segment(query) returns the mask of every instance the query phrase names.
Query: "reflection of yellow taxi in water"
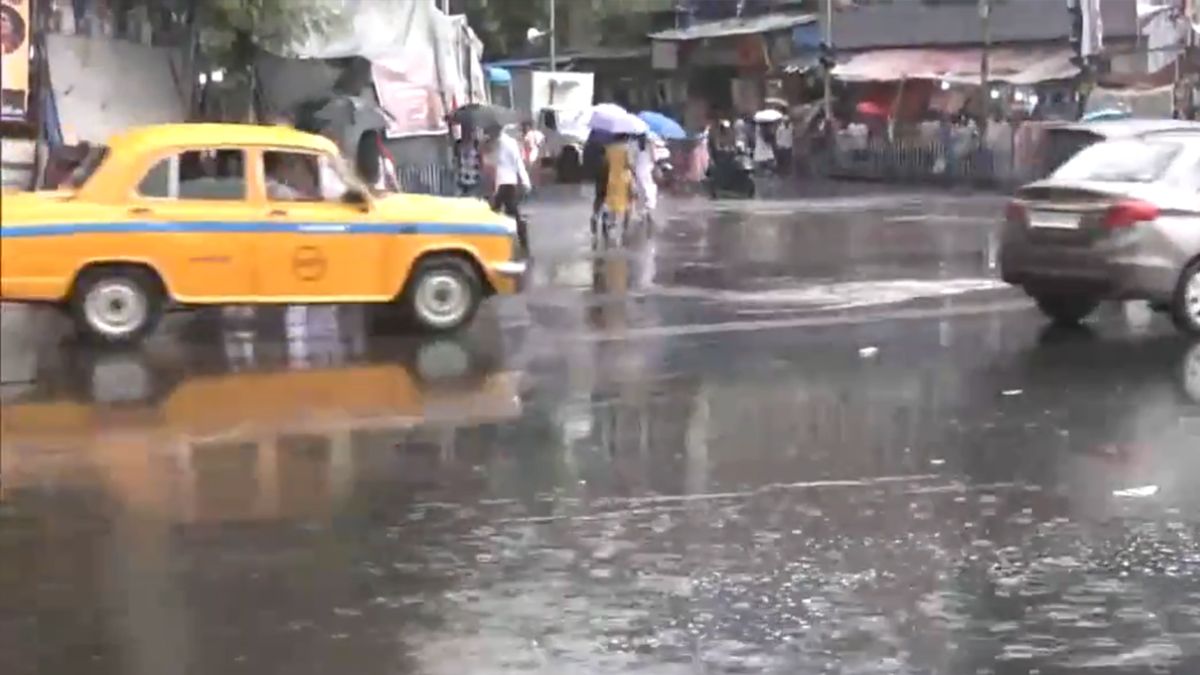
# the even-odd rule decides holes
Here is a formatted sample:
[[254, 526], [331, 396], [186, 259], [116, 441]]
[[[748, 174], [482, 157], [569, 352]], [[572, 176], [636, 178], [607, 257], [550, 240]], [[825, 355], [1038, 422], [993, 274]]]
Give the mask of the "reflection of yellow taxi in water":
[[7, 301], [46, 302], [67, 307], [83, 333], [109, 343], [135, 342], [154, 329], [166, 304], [396, 302], [422, 328], [434, 331], [452, 330], [468, 322], [485, 295], [514, 292], [524, 265], [516, 259], [515, 227], [511, 219], [492, 213], [482, 201], [417, 195], [373, 196], [347, 171], [332, 141], [286, 128], [245, 125], [185, 124], [145, 127], [117, 135], [84, 162], [66, 190], [5, 196], [0, 207], [0, 297]]
[[[394, 459], [396, 443], [426, 434], [439, 435], [457, 427], [504, 421], [519, 416], [521, 409], [516, 374], [482, 368], [452, 375], [422, 374], [420, 363], [364, 362], [307, 370], [250, 371], [186, 376], [167, 387], [171, 375], [148, 363], [143, 352], [104, 353], [92, 366], [75, 364], [89, 382], [83, 389], [49, 387], [0, 405], [0, 454], [3, 458], [4, 489], [16, 491], [49, 479], [61, 482], [101, 479], [114, 498], [141, 511], [212, 521], [322, 514], [345, 495], [347, 475], [370, 475], [373, 463]], [[110, 385], [127, 391], [137, 380], [147, 385], [133, 399], [110, 404], [113, 393], [96, 389]]]

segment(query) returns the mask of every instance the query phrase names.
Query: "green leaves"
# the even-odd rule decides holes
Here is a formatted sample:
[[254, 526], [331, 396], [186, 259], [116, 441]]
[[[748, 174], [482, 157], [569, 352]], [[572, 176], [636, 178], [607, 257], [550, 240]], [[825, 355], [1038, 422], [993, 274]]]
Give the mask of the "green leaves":
[[248, 66], [256, 46], [277, 54], [286, 56], [293, 53], [297, 45], [303, 44], [312, 38], [345, 28], [353, 21], [353, 9], [346, 0], [209, 0], [200, 18], [200, 33], [201, 45], [209, 57], [228, 68], [238, 70]]

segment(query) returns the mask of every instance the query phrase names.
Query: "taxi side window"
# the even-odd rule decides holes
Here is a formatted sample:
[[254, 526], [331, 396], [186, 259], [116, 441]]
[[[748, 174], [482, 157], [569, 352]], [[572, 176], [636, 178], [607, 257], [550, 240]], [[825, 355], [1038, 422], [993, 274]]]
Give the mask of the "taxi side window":
[[244, 155], [241, 150], [212, 150], [189, 151], [165, 158], [150, 169], [139, 185], [138, 192], [143, 197], [198, 200], [243, 200], [246, 195], [245, 166]]
[[331, 160], [326, 156], [312, 153], [268, 151], [264, 153], [264, 162], [267, 196], [272, 201], [316, 202], [340, 202], [350, 190]]

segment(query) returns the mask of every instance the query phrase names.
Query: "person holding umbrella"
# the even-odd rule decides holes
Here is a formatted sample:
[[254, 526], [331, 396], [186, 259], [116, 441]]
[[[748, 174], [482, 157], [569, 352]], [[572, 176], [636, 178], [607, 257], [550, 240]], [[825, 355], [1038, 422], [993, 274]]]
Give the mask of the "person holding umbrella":
[[519, 204], [525, 192], [532, 187], [530, 178], [525, 165], [520, 145], [516, 138], [503, 132], [503, 128], [498, 124], [491, 124], [487, 129], [487, 134], [494, 142], [496, 149], [495, 172], [495, 190], [490, 202], [491, 208], [515, 219], [517, 226], [519, 243], [527, 256], [529, 249], [526, 223], [519, 209]]

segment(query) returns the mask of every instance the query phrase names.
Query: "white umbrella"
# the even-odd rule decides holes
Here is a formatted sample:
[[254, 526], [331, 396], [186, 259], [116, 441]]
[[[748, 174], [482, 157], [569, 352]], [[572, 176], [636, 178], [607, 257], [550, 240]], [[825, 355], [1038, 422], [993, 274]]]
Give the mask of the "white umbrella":
[[781, 111], [774, 109], [764, 109], [756, 112], [753, 118], [756, 123], [773, 123], [778, 122], [783, 119], [784, 115]]
[[645, 122], [616, 104], [606, 103], [593, 107], [591, 116], [588, 125], [590, 129], [611, 134], [629, 134], [634, 135], [648, 132], [649, 127]]

